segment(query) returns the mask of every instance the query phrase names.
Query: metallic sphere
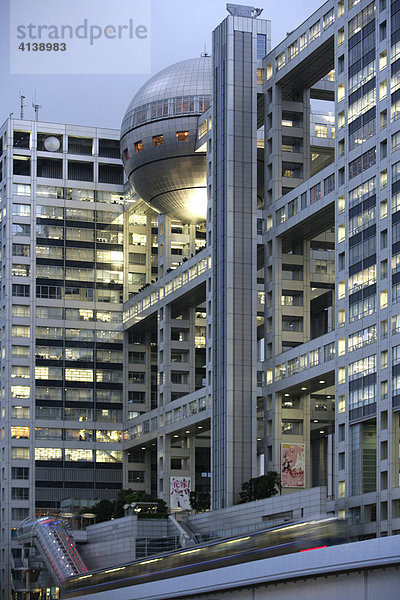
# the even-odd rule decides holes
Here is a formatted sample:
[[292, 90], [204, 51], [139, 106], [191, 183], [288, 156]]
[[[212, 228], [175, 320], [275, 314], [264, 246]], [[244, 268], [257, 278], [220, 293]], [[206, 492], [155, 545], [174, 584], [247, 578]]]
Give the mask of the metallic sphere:
[[200, 58], [187, 60], [168, 67], [151, 78], [137, 93], [130, 104], [123, 120], [121, 131], [121, 150], [123, 163], [129, 180], [139, 195], [157, 212], [171, 216], [185, 222], [198, 222], [206, 219], [207, 194], [206, 185], [206, 158], [204, 153], [195, 152], [198, 130], [199, 116], [210, 106], [212, 89], [211, 58], [206, 55]]

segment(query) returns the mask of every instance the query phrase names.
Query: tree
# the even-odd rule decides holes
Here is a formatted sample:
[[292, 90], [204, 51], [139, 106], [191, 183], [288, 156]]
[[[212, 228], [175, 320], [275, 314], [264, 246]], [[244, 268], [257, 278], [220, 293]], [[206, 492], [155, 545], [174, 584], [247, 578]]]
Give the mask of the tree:
[[189, 495], [191, 508], [197, 512], [202, 512], [210, 509], [210, 492], [192, 491]]
[[157, 503], [158, 505], [154, 513], [150, 507], [143, 507], [139, 515], [147, 517], [152, 516], [157, 518], [164, 517], [168, 513], [167, 506], [164, 500], [158, 499], [142, 491], [134, 491], [131, 489], [123, 490], [123, 489], [118, 492], [117, 499], [112, 502], [108, 500], [102, 500], [93, 506], [93, 511], [96, 516], [96, 522], [101, 522], [110, 520], [113, 518], [120, 518], [125, 516], [124, 505], [136, 502], [149, 503]]
[[250, 479], [249, 481], [242, 484], [242, 492], [240, 493], [241, 499], [240, 503], [250, 502], [252, 501], [271, 497], [281, 492], [281, 479], [279, 474], [275, 471], [270, 471], [259, 477]]
[[98, 523], [111, 520], [112, 516], [113, 518], [114, 504], [110, 500], [104, 499], [96, 503], [92, 508], [93, 512], [96, 516], [95, 522]]

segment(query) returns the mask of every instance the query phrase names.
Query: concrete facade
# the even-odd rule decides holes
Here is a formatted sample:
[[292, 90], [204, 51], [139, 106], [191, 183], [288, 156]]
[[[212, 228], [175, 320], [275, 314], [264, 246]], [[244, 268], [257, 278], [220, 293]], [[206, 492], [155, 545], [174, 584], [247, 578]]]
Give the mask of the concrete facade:
[[[190, 518], [203, 531], [216, 529], [223, 507], [234, 520], [242, 484], [257, 475], [276, 470], [283, 477], [282, 495], [251, 508], [251, 520], [292, 512], [295, 519], [307, 505], [351, 519], [354, 537], [386, 536], [400, 532], [399, 310], [400, 106], [400, 15], [396, 1], [329, 0], [270, 52], [270, 22], [260, 18], [257, 10], [239, 6], [214, 31], [212, 64], [213, 92], [212, 105], [199, 116], [195, 135], [192, 120], [182, 121], [206, 169], [207, 209], [205, 221], [179, 219], [173, 209], [157, 214], [143, 201], [109, 208], [122, 216], [124, 265], [123, 308], [122, 324], [114, 328], [123, 334], [123, 393], [124, 449], [123, 481], [105, 482], [105, 497], [121, 485], [157, 495], [175, 509], [171, 483], [190, 484], [191, 491], [210, 492], [213, 512]], [[13, 238], [6, 229], [4, 325], [4, 378], [3, 406], [5, 463], [11, 469], [12, 436], [18, 434], [18, 447], [30, 449], [15, 467], [30, 466], [29, 481], [18, 486], [33, 489], [33, 437], [23, 439], [24, 427], [51, 427], [51, 423], [37, 423], [22, 409], [20, 422], [11, 421], [13, 373], [18, 373], [18, 385], [24, 385], [34, 353], [30, 341], [11, 341], [19, 329], [10, 330], [12, 307], [10, 289], [22, 294], [26, 273], [33, 259], [24, 256], [11, 267], [12, 244], [26, 245], [30, 240]], [[38, 201], [33, 194], [26, 200], [11, 195], [12, 185], [30, 185], [31, 177], [13, 172], [10, 160], [24, 162], [32, 150], [13, 146], [10, 132], [30, 130], [24, 123], [8, 121], [0, 132], [3, 140], [2, 202], [8, 202], [2, 218], [13, 218], [18, 237], [30, 219], [20, 206]], [[15, 523], [9, 521], [12, 489], [3, 470], [2, 550], [6, 551]], [[151, 139], [165, 132], [171, 145], [182, 127], [169, 112], [148, 130]], [[15, 309], [15, 326], [33, 327], [33, 310]], [[46, 124], [44, 132], [96, 139], [96, 132], [71, 129], [70, 134]], [[60, 186], [83, 189], [96, 187], [69, 181], [65, 155]], [[132, 122], [130, 153], [148, 125]], [[166, 148], [153, 143], [151, 160], [166, 160]], [[22, 357], [10, 364], [10, 346], [28, 347]], [[42, 445], [63, 450], [71, 448], [66, 441]], [[20, 508], [35, 510], [31, 492]], [[63, 301], [51, 298], [39, 305], [59, 307]], [[180, 67], [176, 65], [165, 74], [175, 80]], [[39, 490], [35, 501], [45, 502], [46, 490]], [[125, 186], [114, 188], [124, 198]], [[31, 300], [18, 300], [18, 305], [33, 304]], [[17, 406], [32, 405], [28, 397]], [[151, 98], [146, 96], [146, 110], [150, 110]], [[46, 326], [57, 328], [52, 319]], [[58, 199], [46, 203], [59, 206]]]
[[[205, 318], [205, 387], [167, 403], [159, 395], [159, 406], [129, 424], [127, 445], [154, 456], [158, 445], [158, 490], [167, 500], [170, 477], [179, 473], [167, 468], [181, 456], [180, 475], [192, 478], [192, 489], [196, 489], [198, 468], [192, 435], [211, 449], [210, 476], [213, 509], [236, 503], [243, 481], [272, 469], [284, 476], [285, 452], [300, 452], [305, 475], [298, 484], [285, 481], [282, 496], [321, 486], [327, 489], [327, 511], [349, 516], [355, 524], [356, 535], [385, 535], [398, 531], [399, 506], [397, 384], [397, 206], [397, 28], [396, 5], [338, 1], [326, 3], [277, 46], [258, 63], [257, 44], [263, 34], [268, 41], [268, 23], [253, 14], [230, 16], [213, 32], [213, 105], [199, 120], [198, 150], [207, 151], [208, 199], [206, 248], [127, 303], [124, 327], [134, 330], [156, 321], [168, 324], [163, 334], [164, 355], [179, 319], [182, 326], [181, 345], [191, 338], [188, 308], [201, 305]], [[164, 321], [169, 309], [176, 312], [178, 321]]]

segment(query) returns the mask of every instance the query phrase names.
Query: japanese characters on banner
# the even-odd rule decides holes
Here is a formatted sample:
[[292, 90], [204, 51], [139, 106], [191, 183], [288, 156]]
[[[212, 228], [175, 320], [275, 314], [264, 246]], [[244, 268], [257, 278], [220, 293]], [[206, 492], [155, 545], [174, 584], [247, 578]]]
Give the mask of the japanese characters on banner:
[[189, 510], [191, 509], [190, 502], [190, 477], [170, 477], [170, 509]]
[[282, 488], [305, 488], [305, 445], [301, 443], [281, 443], [281, 482]]

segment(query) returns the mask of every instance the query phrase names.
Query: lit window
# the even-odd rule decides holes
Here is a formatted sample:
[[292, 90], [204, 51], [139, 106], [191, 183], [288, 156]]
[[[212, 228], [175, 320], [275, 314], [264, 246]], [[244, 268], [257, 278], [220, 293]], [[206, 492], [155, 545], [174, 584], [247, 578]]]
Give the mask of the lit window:
[[[206, 119], [200, 123], [198, 133], [198, 137], [200, 138], [206, 134], [207, 132], [207, 119]], [[257, 72], [258, 74], [258, 69]]]
[[314, 25], [310, 27], [309, 32], [309, 39], [310, 43], [316, 39], [320, 36], [320, 23], [319, 21], [314, 24]]
[[[13, 264], [12, 267], [12, 275], [15, 276], [25, 277], [29, 277], [30, 273], [30, 267], [29, 265], [21, 264]], [[15, 292], [20, 292], [23, 291], [19, 288], [15, 288]], [[14, 295], [22, 295], [21, 293], [17, 293]], [[29, 289], [28, 291], [28, 296], [29, 294]]]
[[75, 462], [93, 462], [93, 451], [88, 449], [65, 449], [65, 460]]
[[156, 147], [164, 144], [164, 140], [163, 135], [156, 135], [158, 136], [153, 136], [153, 146]]
[[339, 481], [338, 484], [338, 497], [340, 498], [344, 498], [345, 496], [345, 481]]
[[334, 11], [333, 7], [330, 11], [323, 16], [323, 26], [324, 30], [331, 26], [334, 22]]
[[285, 57], [285, 51], [282, 51], [276, 58], [276, 67], [278, 71], [284, 67], [286, 62]]
[[146, 235], [142, 234], [138, 234], [132, 233], [129, 237], [129, 242], [131, 245], [144, 246], [146, 245]]
[[11, 378], [23, 378], [28, 379], [30, 376], [30, 367], [28, 366], [14, 365], [16, 366], [12, 366], [11, 373]]
[[185, 142], [189, 141], [189, 132], [187, 131], [183, 131], [181, 132], [177, 132], [176, 135], [176, 141], [179, 142]]
[[99, 442], [122, 442], [122, 431], [114, 430], [111, 431], [107, 430], [99, 430], [97, 431], [96, 432], [96, 441]]
[[18, 439], [29, 439], [29, 427], [23, 426], [12, 426], [11, 429], [11, 438]]
[[35, 378], [42, 380], [62, 380], [62, 367], [41, 367], [35, 366]]
[[77, 369], [65, 368], [65, 380], [74, 381], [80, 381], [93, 382], [93, 370], [89, 369]]
[[133, 212], [129, 214], [129, 224], [142, 226], [146, 225], [147, 219], [146, 215], [142, 215]]
[[13, 305], [12, 308], [12, 316], [17, 317], [30, 317], [30, 306], [28, 305]]
[[288, 48], [288, 59], [289, 61], [295, 58], [296, 55], [297, 57], [298, 51], [298, 41], [296, 40], [295, 42], [291, 44]]
[[93, 430], [85, 429], [65, 429], [65, 439], [69, 441], [83, 442], [89, 442], [93, 441]]
[[12, 328], [12, 337], [22, 337], [29, 338], [30, 336], [30, 328], [29, 326], [19, 325], [13, 325]]
[[16, 398], [29, 399], [30, 397], [30, 386], [11, 386], [11, 398]]
[[321, 138], [327, 138], [327, 125], [320, 124], [316, 124], [315, 127], [315, 136]]
[[[141, 140], [138, 141], [134, 143], [135, 153], [139, 153], [143, 151], [143, 144]], [[153, 145], [159, 145], [154, 143], [155, 138], [153, 138]], [[126, 158], [129, 158], [129, 152], [127, 157], [126, 155]], [[157, 137], [161, 137], [163, 136], [159, 136]], [[162, 141], [161, 143], [163, 143]]]
[[304, 50], [307, 46], [307, 32], [300, 36], [300, 51]]
[[47, 461], [62, 460], [62, 448], [35, 448], [35, 461]]
[[30, 449], [25, 447], [12, 447], [11, 452], [11, 458], [14, 459], [18, 459], [29, 460], [30, 456]]
[[107, 451], [103, 450], [97, 450], [96, 453], [96, 462], [120, 463], [122, 463], [122, 451], [116, 450]]

